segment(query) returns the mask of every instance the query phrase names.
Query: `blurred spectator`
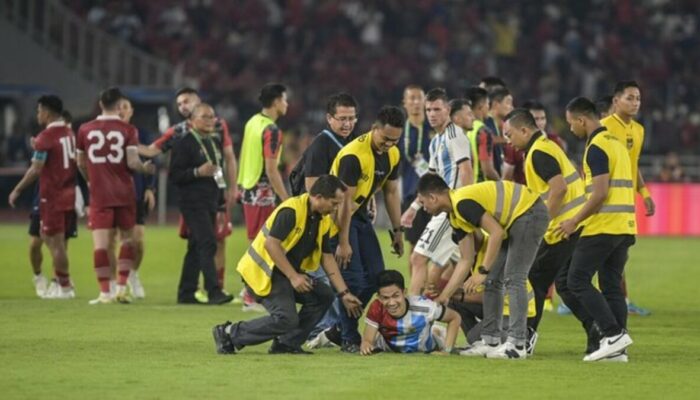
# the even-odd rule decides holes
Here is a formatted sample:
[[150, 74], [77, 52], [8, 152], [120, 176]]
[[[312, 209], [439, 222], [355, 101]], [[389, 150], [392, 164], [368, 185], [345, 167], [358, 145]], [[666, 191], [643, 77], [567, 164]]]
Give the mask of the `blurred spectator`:
[[673, 152], [671, 152], [666, 155], [661, 170], [657, 179], [660, 182], [664, 182], [668, 183], [673, 182], [684, 182], [688, 180], [685, 175], [685, 174], [681, 165], [679, 155]]

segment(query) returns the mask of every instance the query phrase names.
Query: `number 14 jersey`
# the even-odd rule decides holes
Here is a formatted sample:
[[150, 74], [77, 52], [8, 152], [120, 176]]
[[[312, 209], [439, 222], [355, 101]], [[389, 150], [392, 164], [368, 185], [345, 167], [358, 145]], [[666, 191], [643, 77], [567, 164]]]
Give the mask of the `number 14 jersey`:
[[70, 128], [63, 121], [57, 121], [48, 125], [37, 137], [34, 145], [35, 151], [35, 159], [44, 161], [44, 165], [41, 171], [40, 180], [40, 201], [41, 207], [46, 207], [54, 211], [69, 211], [75, 207], [75, 179], [76, 175], [75, 152], [75, 138]]
[[77, 138], [77, 151], [83, 153], [86, 159], [89, 182], [90, 202], [90, 207], [101, 208], [126, 206], [135, 202], [135, 191], [132, 175], [132, 171], [128, 168], [126, 152], [129, 147], [137, 148], [138, 142], [138, 134], [136, 128], [132, 125], [122, 121], [116, 116], [100, 115], [95, 119], [80, 126]]

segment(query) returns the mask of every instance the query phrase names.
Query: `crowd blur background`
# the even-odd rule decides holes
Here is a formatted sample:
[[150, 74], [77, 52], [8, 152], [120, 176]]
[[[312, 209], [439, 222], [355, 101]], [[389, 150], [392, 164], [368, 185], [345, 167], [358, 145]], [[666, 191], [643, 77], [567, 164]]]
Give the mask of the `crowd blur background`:
[[[278, 121], [286, 136], [285, 166], [290, 168], [308, 140], [325, 126], [325, 98], [342, 89], [354, 95], [360, 103], [359, 129], [367, 129], [375, 112], [384, 104], [400, 104], [403, 87], [410, 83], [444, 87], [452, 97], [460, 97], [465, 88], [478, 83], [481, 77], [491, 75], [505, 79], [517, 105], [528, 99], [539, 99], [548, 109], [550, 128], [571, 143], [574, 154], [582, 149], [567, 132], [562, 109], [570, 99], [580, 94], [594, 99], [610, 93], [617, 80], [634, 79], [642, 86], [642, 107], [639, 118], [647, 130], [643, 161], [647, 180], [669, 182], [699, 180], [700, 142], [700, 64], [700, 2], [693, 0], [649, 0], [507, 1], [503, 0], [463, 1], [425, 0], [406, 1], [308, 0], [109, 0], [99, 1], [77, 0], [4, 0], [1, 23], [21, 34], [45, 31], [45, 41], [33, 41], [48, 50], [64, 30], [108, 33], [111, 41], [121, 41], [136, 54], [147, 54], [161, 60], [172, 70], [172, 78], [158, 85], [124, 85], [134, 96], [135, 124], [153, 138], [178, 119], [171, 99], [179, 86], [195, 86], [230, 125], [238, 151], [244, 122], [259, 109], [256, 99], [259, 88], [268, 81], [281, 81], [291, 89], [289, 114]], [[40, 130], [34, 120], [33, 100], [41, 90], [57, 90], [50, 75], [29, 90], [26, 83], [17, 85], [25, 71], [16, 71], [12, 77], [3, 69], [0, 80], [0, 167], [26, 167], [31, 157], [29, 138]], [[69, 57], [87, 57], [81, 50], [72, 51], [71, 34], [63, 33], [61, 68], [70, 68]], [[96, 115], [96, 91], [85, 107], [70, 110], [79, 122]], [[70, 96], [85, 96], [77, 90], [56, 93], [71, 105]], [[113, 84], [92, 76], [92, 85]], [[12, 38], [1, 34], [0, 43], [7, 47]], [[63, 15], [62, 23], [45, 15]], [[66, 29], [64, 21], [78, 21]], [[42, 11], [47, 19], [37, 22]], [[9, 183], [3, 178], [3, 193]]]

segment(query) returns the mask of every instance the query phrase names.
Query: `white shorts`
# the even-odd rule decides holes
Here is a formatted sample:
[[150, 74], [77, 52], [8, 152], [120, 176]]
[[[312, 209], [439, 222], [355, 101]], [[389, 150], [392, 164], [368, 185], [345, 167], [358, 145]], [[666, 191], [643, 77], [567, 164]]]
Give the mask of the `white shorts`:
[[414, 251], [428, 258], [439, 267], [445, 267], [450, 260], [457, 262], [460, 257], [459, 247], [452, 240], [452, 234], [453, 230], [450, 224], [446, 213], [443, 212], [430, 220], [423, 232], [415, 247]]

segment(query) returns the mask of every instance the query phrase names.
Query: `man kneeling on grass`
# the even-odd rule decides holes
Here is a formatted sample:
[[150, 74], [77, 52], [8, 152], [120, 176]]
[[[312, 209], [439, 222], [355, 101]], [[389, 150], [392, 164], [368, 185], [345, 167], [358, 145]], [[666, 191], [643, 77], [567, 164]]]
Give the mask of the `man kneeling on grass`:
[[[361, 355], [368, 355], [378, 351], [388, 351], [404, 353], [425, 352], [423, 353], [437, 352], [448, 354], [452, 351], [461, 323], [461, 318], [455, 311], [431, 300], [420, 296], [405, 296], [404, 277], [397, 270], [384, 270], [378, 276], [378, 298], [371, 303], [366, 318], [366, 324], [360, 350]], [[435, 321], [447, 322], [447, 328], [434, 324]]]
[[[358, 318], [363, 310], [361, 301], [350, 293], [339, 271], [329, 243], [329, 234], [332, 224], [330, 214], [335, 212], [342, 200], [345, 187], [337, 177], [325, 175], [318, 178], [308, 193], [287, 199], [275, 209], [238, 264], [237, 270], [242, 276], [247, 290], [263, 305], [270, 315], [249, 321], [216, 325], [212, 331], [218, 354], [232, 354], [246, 346], [273, 340], [269, 353], [312, 354], [300, 348], [302, 343], [330, 306], [335, 296], [331, 288], [321, 281], [313, 281], [306, 273], [317, 270], [320, 263], [349, 315]], [[297, 313], [296, 303], [303, 304]]]

